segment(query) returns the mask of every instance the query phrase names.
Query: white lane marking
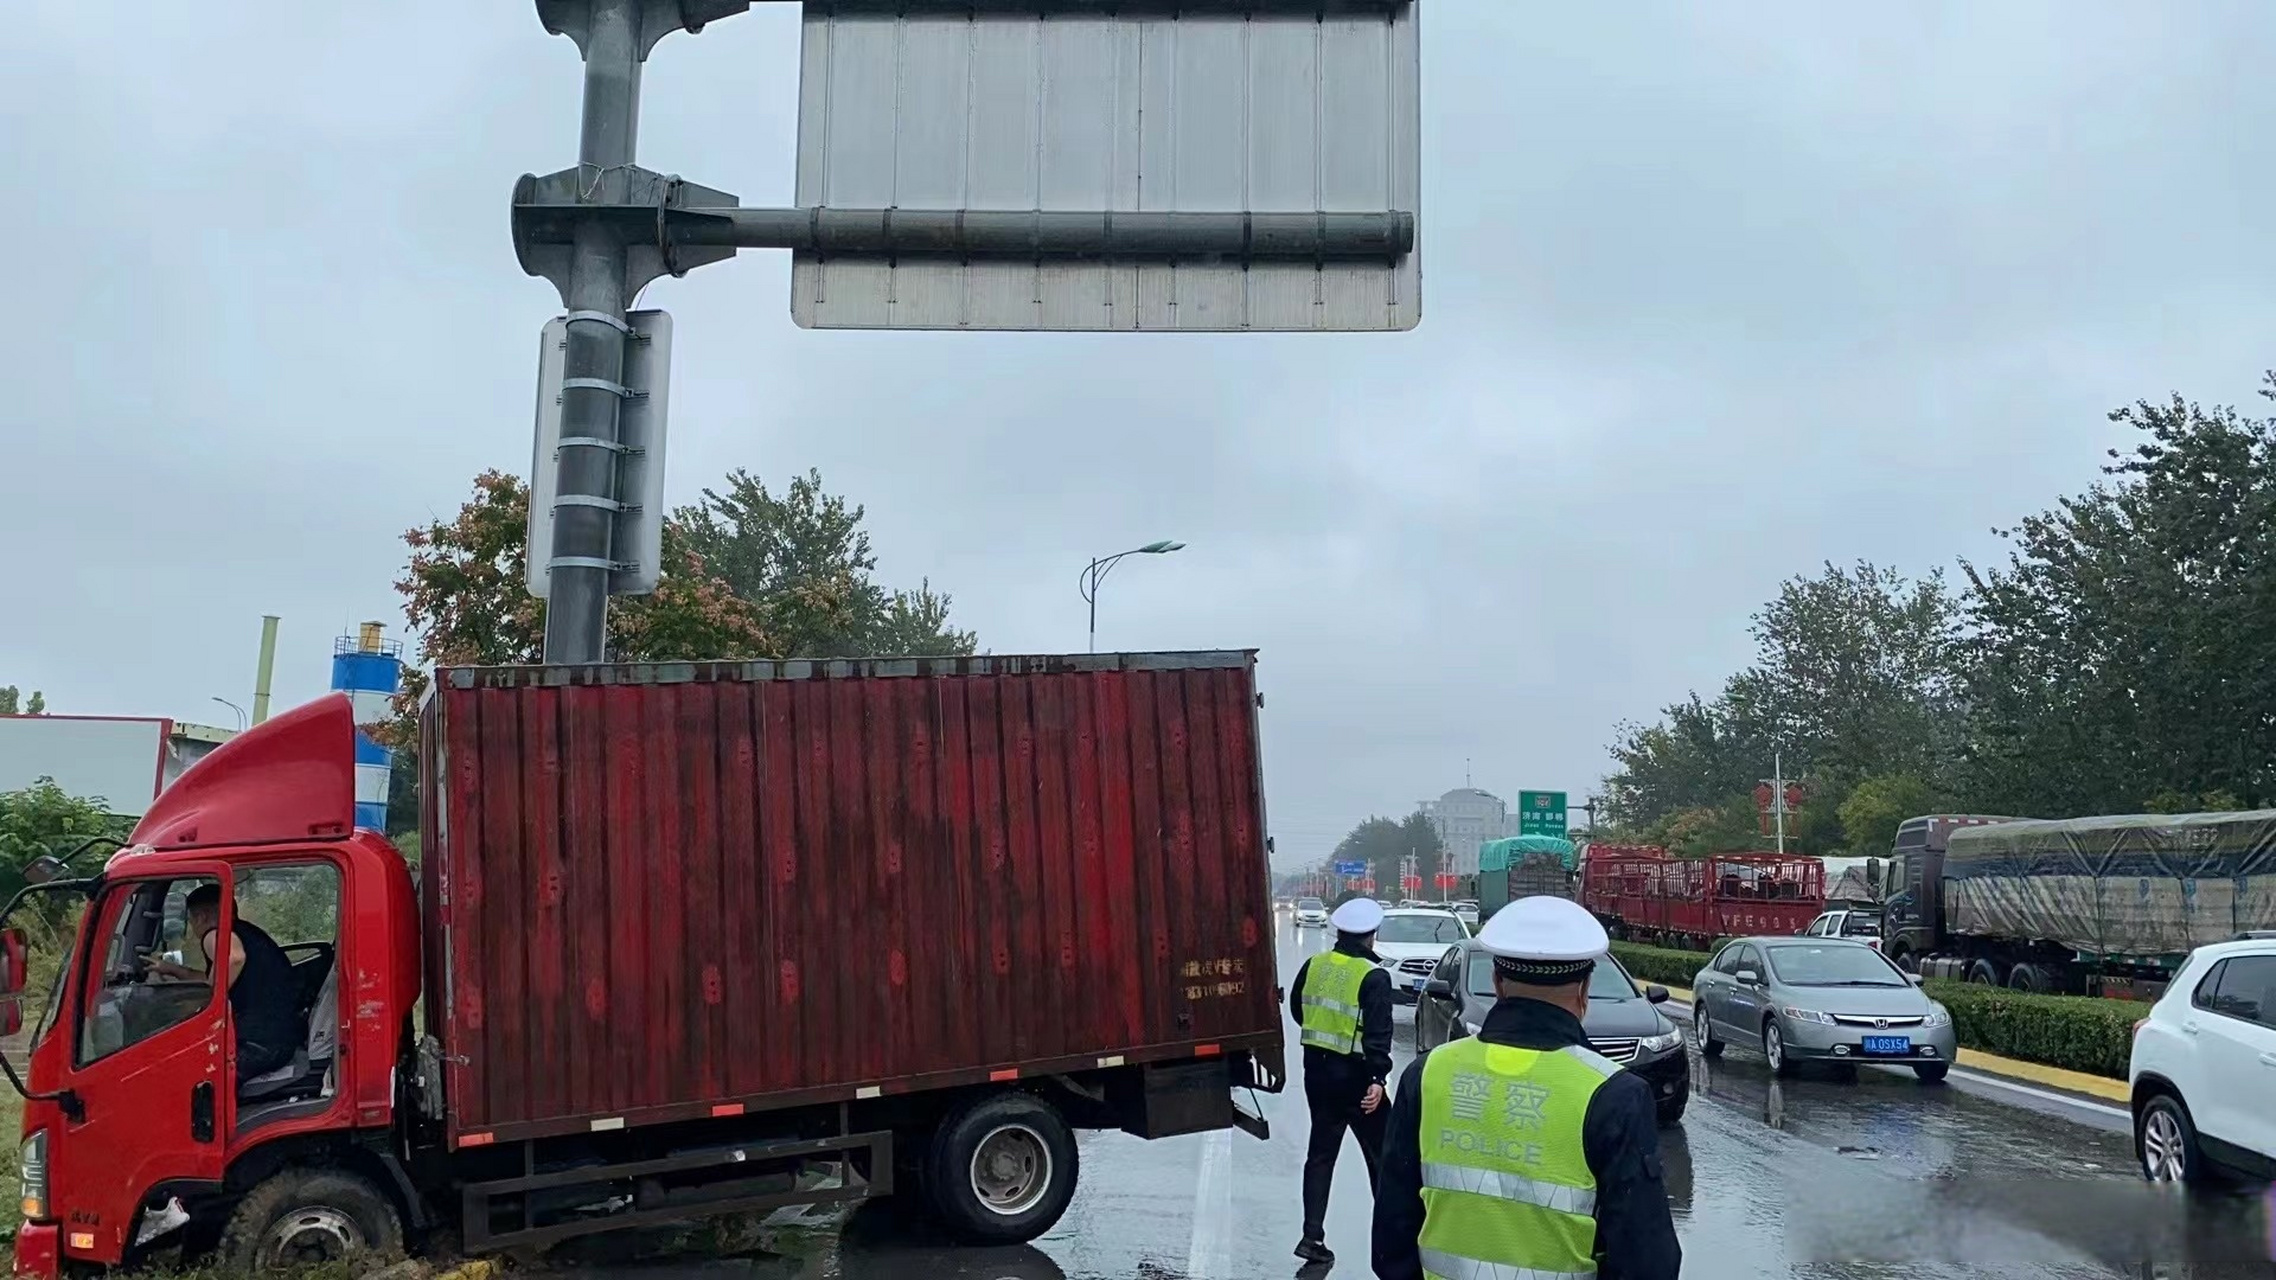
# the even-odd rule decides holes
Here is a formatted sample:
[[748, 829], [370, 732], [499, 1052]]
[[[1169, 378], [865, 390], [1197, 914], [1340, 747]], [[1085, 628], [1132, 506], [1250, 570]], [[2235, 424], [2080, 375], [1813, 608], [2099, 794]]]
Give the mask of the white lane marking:
[[1231, 1159], [1231, 1130], [1217, 1130], [1204, 1136], [1199, 1158], [1191, 1240], [1185, 1274], [1191, 1280], [1219, 1280], [1230, 1275], [1232, 1255], [1232, 1184], [1229, 1171]]
[[2126, 1120], [2131, 1123], [2133, 1114], [2126, 1109], [2072, 1095], [2039, 1088], [1955, 1065], [1950, 1074], [1978, 1083], [2017, 1092], [2064, 1106]]
[[[2066, 1107], [2116, 1118], [2132, 1122], [2133, 1116], [2129, 1110], [2084, 1097], [2038, 1088], [1954, 1064], [1950, 1074], [1976, 1083], [2012, 1091]], [[1684, 1011], [1688, 1021], [1693, 1008], [1685, 1002], [1670, 1000], [1667, 1004]], [[1901, 1071], [1896, 1067], [1885, 1067], [1889, 1072]]]

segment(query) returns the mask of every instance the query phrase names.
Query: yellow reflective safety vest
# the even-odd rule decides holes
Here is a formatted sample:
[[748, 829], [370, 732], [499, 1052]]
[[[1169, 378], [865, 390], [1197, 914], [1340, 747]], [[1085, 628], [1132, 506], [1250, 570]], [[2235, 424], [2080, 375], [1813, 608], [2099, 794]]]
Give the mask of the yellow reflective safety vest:
[[1542, 1051], [1495, 1044], [1472, 1037], [1450, 1042], [1427, 1055], [1420, 1090], [1419, 1152], [1425, 1220], [1418, 1240], [1423, 1271], [1435, 1280], [1559, 1280], [1596, 1273], [1596, 1181], [1584, 1155], [1583, 1130], [1590, 1099], [1620, 1066], [1581, 1046]]
[[1344, 1055], [1357, 1055], [1361, 1050], [1362, 1027], [1360, 1001], [1360, 984], [1376, 966], [1368, 960], [1331, 950], [1311, 957], [1305, 970], [1301, 1000], [1300, 1037], [1302, 1045]]

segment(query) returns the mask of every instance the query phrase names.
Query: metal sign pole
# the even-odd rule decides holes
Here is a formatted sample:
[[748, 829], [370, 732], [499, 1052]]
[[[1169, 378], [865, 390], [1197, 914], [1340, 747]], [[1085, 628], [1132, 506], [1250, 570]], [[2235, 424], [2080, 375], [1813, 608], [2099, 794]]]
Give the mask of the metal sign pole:
[[[606, 614], [614, 554], [618, 415], [623, 395], [626, 247], [614, 228], [587, 217], [577, 226], [571, 248], [558, 482], [550, 548], [530, 548], [529, 555], [546, 555], [549, 582], [543, 657], [548, 662], [593, 663], [605, 658]], [[634, 162], [641, 67], [640, 30], [642, 0], [592, 0], [579, 44], [585, 61], [578, 173], [596, 187], [604, 174]]]
[[620, 493], [620, 465], [628, 449], [648, 444], [623, 439], [624, 402], [641, 391], [626, 384], [627, 304], [650, 279], [727, 257], [733, 250], [700, 250], [668, 255], [630, 230], [621, 212], [629, 205], [655, 206], [690, 196], [709, 204], [733, 206], [734, 197], [637, 169], [635, 161], [641, 75], [646, 55], [664, 35], [746, 10], [751, 0], [535, 0], [545, 29], [575, 41], [585, 67], [578, 166], [541, 178], [526, 176], [516, 186], [516, 205], [543, 200], [557, 213], [556, 237], [534, 238], [517, 222], [515, 247], [525, 269], [554, 283], [566, 309], [550, 546], [529, 546], [527, 555], [542, 562], [548, 603], [543, 657], [550, 663], [589, 663], [605, 660], [608, 595], [634, 565], [617, 535], [626, 497]]
[[[1414, 0], [1182, 0], [1166, 5], [1118, 0], [807, 0], [802, 7], [798, 200], [791, 208], [744, 209], [736, 196], [634, 163], [644, 59], [662, 38], [748, 11], [755, 0], [533, 0], [542, 26], [577, 43], [584, 67], [579, 164], [548, 175], [525, 174], [513, 189], [513, 243], [523, 270], [554, 283], [566, 312], [543, 351], [529, 555], [532, 590], [548, 598], [544, 660], [562, 664], [605, 660], [608, 596], [654, 590], [662, 443], [668, 321], [627, 317], [648, 282], [762, 247], [793, 250], [791, 317], [804, 327], [990, 330], [1385, 331], [1419, 323], [1420, 57]], [[1310, 162], [1260, 164], [1267, 153]]]

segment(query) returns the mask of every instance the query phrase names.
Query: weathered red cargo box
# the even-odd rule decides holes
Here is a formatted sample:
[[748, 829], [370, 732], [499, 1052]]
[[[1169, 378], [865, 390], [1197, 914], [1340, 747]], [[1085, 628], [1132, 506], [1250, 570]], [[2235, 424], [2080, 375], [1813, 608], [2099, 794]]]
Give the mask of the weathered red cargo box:
[[451, 1146], [630, 1126], [1140, 1062], [1252, 1053], [1276, 1081], [1282, 1068], [1251, 652], [442, 669], [425, 709], [428, 1022], [442, 1041]]

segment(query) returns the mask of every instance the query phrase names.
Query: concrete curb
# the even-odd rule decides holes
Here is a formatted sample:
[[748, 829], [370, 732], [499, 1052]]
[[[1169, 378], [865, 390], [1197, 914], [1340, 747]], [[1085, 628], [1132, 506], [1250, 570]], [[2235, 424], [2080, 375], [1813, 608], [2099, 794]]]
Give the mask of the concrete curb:
[[[2130, 1103], [2131, 1091], [2128, 1082], [2040, 1064], [2012, 1059], [1963, 1046], [1955, 1065], [1984, 1074], [2025, 1082], [2122, 1105]], [[1669, 986], [1671, 999], [1689, 1008], [1695, 1001], [1691, 990]]]

